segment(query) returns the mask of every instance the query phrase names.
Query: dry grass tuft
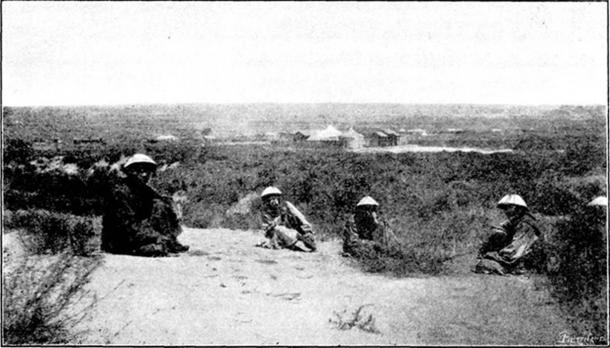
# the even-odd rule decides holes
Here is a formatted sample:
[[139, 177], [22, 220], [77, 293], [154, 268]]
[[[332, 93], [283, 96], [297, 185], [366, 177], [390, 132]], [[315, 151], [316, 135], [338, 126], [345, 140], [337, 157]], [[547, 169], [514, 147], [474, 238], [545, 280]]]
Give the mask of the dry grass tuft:
[[379, 334], [380, 332], [376, 325], [374, 315], [369, 311], [366, 308], [373, 305], [371, 304], [360, 305], [354, 312], [348, 312], [347, 309], [340, 312], [333, 312], [335, 318], [329, 319], [329, 322], [335, 325], [339, 330], [349, 330], [355, 327], [363, 331], [371, 333]]
[[66, 310], [71, 304], [84, 300], [88, 292], [84, 289], [93, 271], [100, 263], [100, 258], [84, 258], [64, 253], [53, 257], [26, 256], [11, 261], [9, 265], [5, 265], [3, 277], [3, 316], [2, 320], [3, 328], [2, 340], [3, 344], [59, 344], [73, 342], [77, 334], [68, 330], [87, 317], [87, 310], [94, 305], [96, 301], [95, 297], [90, 297], [90, 302], [83, 311], [69, 316]]

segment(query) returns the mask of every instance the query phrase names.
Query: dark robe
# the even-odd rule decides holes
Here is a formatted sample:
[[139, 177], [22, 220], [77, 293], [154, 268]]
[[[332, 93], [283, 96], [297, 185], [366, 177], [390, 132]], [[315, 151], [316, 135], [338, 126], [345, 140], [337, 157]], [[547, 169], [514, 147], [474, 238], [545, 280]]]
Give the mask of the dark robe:
[[533, 217], [529, 214], [526, 214], [521, 217], [511, 220], [505, 222], [495, 229], [481, 248], [479, 252], [479, 262], [476, 267], [476, 271], [482, 273], [496, 273], [501, 274], [508, 273], [516, 269], [527, 255], [532, 251], [534, 245], [541, 237], [541, 233]]
[[177, 243], [176, 237], [182, 232], [178, 219], [172, 207], [171, 199], [160, 195], [148, 185], [140, 184], [128, 177], [117, 184], [110, 193], [106, 200], [102, 234], [102, 250], [112, 253], [141, 255], [146, 256], [163, 256], [172, 251], [172, 246]]

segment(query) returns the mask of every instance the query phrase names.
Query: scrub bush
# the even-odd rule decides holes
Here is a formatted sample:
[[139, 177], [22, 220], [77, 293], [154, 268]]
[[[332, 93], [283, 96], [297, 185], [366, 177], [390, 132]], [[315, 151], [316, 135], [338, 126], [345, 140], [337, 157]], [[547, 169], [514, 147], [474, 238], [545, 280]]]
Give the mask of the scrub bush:
[[34, 153], [31, 142], [16, 138], [6, 139], [3, 148], [3, 159], [4, 163], [16, 162], [17, 163], [24, 163], [30, 160]]
[[581, 200], [569, 217], [557, 222], [554, 227], [555, 234], [552, 243], [552, 253], [556, 257], [558, 265], [549, 275], [554, 295], [558, 298], [566, 311], [570, 313], [571, 323], [575, 331], [584, 336], [606, 337], [607, 307], [607, 253], [606, 246], [607, 230], [606, 221], [607, 209], [602, 207], [589, 207], [585, 205], [587, 201]]
[[20, 210], [11, 214], [10, 228], [24, 229], [20, 234], [25, 248], [32, 254], [56, 254], [68, 251], [75, 255], [89, 256], [95, 253], [99, 248], [101, 229], [101, 222], [99, 218], [92, 218], [52, 212], [44, 210]]
[[[100, 258], [84, 258], [64, 253], [50, 259], [28, 256], [5, 263], [3, 267], [2, 296], [3, 305], [2, 318], [2, 345], [24, 345], [65, 344], [74, 341], [77, 333], [71, 332], [71, 328], [88, 316], [86, 310], [69, 316], [66, 309], [77, 301], [81, 301], [88, 293], [83, 286], [89, 281], [91, 274], [100, 263]], [[96, 304], [95, 297], [88, 299], [87, 309]]]
[[[7, 135], [4, 144], [4, 208], [14, 211], [12, 216], [4, 215], [4, 227], [25, 227], [34, 252], [60, 252], [70, 247], [76, 253], [88, 254], [93, 241], [99, 233], [99, 219], [92, 221], [89, 217], [103, 214], [103, 197], [115, 178], [103, 169], [88, 175], [88, 168], [101, 159], [111, 164], [138, 151], [148, 153], [161, 164], [180, 162], [179, 168], [157, 173], [152, 183], [161, 193], [170, 194], [178, 187], [187, 193], [183, 222], [188, 226], [252, 229], [257, 228], [259, 200], [254, 199], [244, 203], [250, 209], [241, 209], [243, 197], [256, 196], [268, 185], [279, 186], [286, 198], [296, 204], [314, 225], [319, 238], [338, 237], [357, 201], [364, 195], [370, 195], [380, 202], [383, 215], [396, 232], [403, 245], [401, 252], [393, 254], [382, 253], [357, 257], [364, 270], [375, 272], [387, 272], [399, 275], [445, 273], [454, 258], [464, 254], [474, 255], [492, 225], [505, 219], [494, 207], [499, 198], [508, 193], [519, 193], [534, 211], [543, 215], [540, 221], [547, 237], [541, 255], [551, 255], [537, 266], [550, 274], [556, 294], [575, 319], [574, 324], [579, 333], [600, 333], [605, 326], [605, 248], [606, 243], [593, 233], [592, 220], [582, 208], [593, 196], [607, 193], [605, 175], [607, 162], [604, 107], [585, 111], [592, 114], [578, 121], [570, 116], [574, 110], [561, 108], [570, 117], [560, 117], [553, 111], [534, 118], [508, 116], [499, 123], [504, 131], [497, 134], [470, 131], [460, 135], [436, 135], [415, 140], [420, 144], [512, 148], [517, 152], [491, 154], [461, 153], [354, 154], [334, 149], [281, 148], [265, 145], [229, 146], [201, 146], [200, 142], [183, 138], [178, 142], [148, 142], [151, 130], [175, 133], [185, 125], [166, 121], [170, 111], [163, 112], [161, 125], [152, 121], [154, 108], [141, 110], [137, 117], [124, 118], [133, 111], [128, 107], [109, 111], [42, 108], [38, 110], [5, 108]], [[468, 128], [463, 122], [485, 123], [485, 127], [499, 127], [497, 119], [427, 115], [410, 119], [400, 115], [396, 123], [417, 120], [417, 126], [438, 130], [449, 127]], [[39, 137], [99, 136], [103, 131], [108, 142], [103, 146], [70, 146], [66, 140], [62, 150], [34, 150], [31, 143]], [[55, 171], [40, 174], [28, 163], [35, 158], [64, 156], [64, 162], [77, 164], [79, 171], [75, 176]], [[602, 175], [601, 184], [582, 179]], [[101, 116], [94, 125], [88, 111]], [[11, 120], [20, 113], [20, 124]], [[114, 122], [121, 129], [107, 129]]]

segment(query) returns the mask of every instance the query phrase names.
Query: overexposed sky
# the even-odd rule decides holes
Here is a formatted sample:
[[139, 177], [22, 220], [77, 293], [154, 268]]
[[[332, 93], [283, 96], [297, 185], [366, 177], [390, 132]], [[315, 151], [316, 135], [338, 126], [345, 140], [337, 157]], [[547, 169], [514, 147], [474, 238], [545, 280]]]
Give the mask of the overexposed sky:
[[606, 52], [607, 48], [606, 3], [357, 3], [309, 3], [104, 2], [2, 2], [2, 96], [4, 105], [64, 105], [154, 103], [347, 102], [516, 104], [606, 104], [607, 84]]

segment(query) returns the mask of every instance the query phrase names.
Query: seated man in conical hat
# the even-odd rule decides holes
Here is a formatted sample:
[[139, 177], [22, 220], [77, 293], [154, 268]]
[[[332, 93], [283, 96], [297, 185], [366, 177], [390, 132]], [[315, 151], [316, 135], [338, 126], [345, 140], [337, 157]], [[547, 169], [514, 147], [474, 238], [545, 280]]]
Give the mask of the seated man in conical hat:
[[343, 233], [343, 249], [344, 253], [355, 256], [358, 255], [371, 255], [377, 252], [393, 253], [400, 250], [401, 244], [396, 237], [394, 233], [386, 222], [378, 216], [378, 210], [379, 204], [371, 196], [366, 196], [357, 203], [352, 219], [347, 220]]
[[498, 202], [497, 207], [503, 211], [508, 219], [499, 226], [494, 227], [489, 237], [479, 250], [478, 262], [475, 268], [475, 272], [482, 273], [494, 273], [502, 275], [508, 273], [521, 273], [524, 259], [528, 255], [532, 252], [534, 246], [540, 239], [542, 235], [524, 200], [518, 195], [514, 194], [510, 194], [505, 196]]
[[261, 246], [274, 249], [286, 248], [287, 249], [312, 252], [316, 250], [316, 245], [311, 224], [307, 220], [303, 214], [291, 203], [287, 201], [281, 201], [282, 192], [275, 187], [267, 187], [261, 194], [263, 205], [261, 213], [262, 228], [268, 241], [261, 244]]
[[187, 252], [188, 247], [179, 243], [176, 238], [182, 231], [178, 218], [172, 206], [171, 198], [163, 196], [147, 184], [156, 169], [157, 163], [149, 157], [143, 154], [136, 154], [129, 158], [122, 168], [125, 176], [112, 190], [106, 200], [103, 219], [102, 240], [101, 250], [112, 253], [129, 254], [143, 256], [166, 256], [171, 253]]

